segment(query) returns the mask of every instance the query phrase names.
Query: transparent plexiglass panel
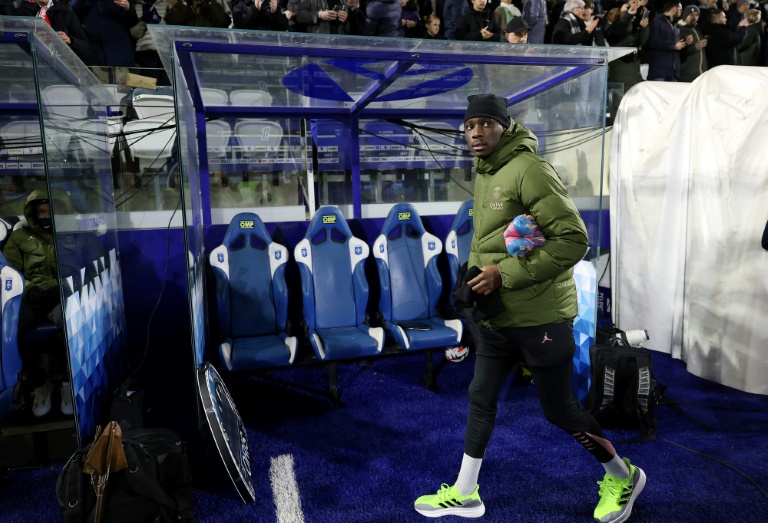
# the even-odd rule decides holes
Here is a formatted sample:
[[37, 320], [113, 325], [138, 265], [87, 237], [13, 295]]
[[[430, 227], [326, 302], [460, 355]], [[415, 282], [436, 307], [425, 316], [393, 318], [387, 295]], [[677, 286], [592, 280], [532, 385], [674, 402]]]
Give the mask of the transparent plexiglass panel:
[[27, 286], [58, 284], [60, 301], [59, 315], [55, 305], [47, 318], [63, 331], [68, 355], [77, 431], [81, 442], [92, 439], [96, 420], [103, 419], [107, 398], [124, 371], [124, 316], [120, 264], [114, 213], [114, 194], [111, 161], [114, 127], [119, 124], [110, 118], [108, 108], [114, 101], [107, 91], [44, 20], [37, 18], [5, 18], [0, 21], [4, 30], [0, 35], [0, 60], [4, 61], [0, 87], [0, 173], [4, 198], [14, 203], [3, 207], [3, 215], [24, 220], [17, 225], [23, 233], [42, 245], [55, 245], [57, 281], [46, 283], [32, 275], [32, 261], [22, 255], [18, 269], [27, 273]]
[[[206, 123], [207, 158], [202, 162], [204, 223], [227, 223], [237, 209], [254, 206], [266, 221], [295, 220], [324, 204], [339, 205], [347, 216], [368, 217], [383, 216], [392, 202], [405, 201], [421, 204], [420, 211], [435, 215], [447, 212], [444, 202], [460, 203], [472, 196], [474, 173], [460, 126], [468, 95], [493, 92], [510, 100], [510, 114], [530, 127], [540, 137], [542, 153], [562, 165], [566, 177], [575, 175], [573, 195], [597, 200], [576, 202], [599, 208], [602, 183], [606, 64], [631, 51], [627, 49], [559, 46], [515, 46], [504, 43], [440, 42], [400, 39], [371, 39], [359, 37], [157, 27], [150, 28], [166, 67], [174, 63]], [[586, 150], [597, 149], [597, 156]]]

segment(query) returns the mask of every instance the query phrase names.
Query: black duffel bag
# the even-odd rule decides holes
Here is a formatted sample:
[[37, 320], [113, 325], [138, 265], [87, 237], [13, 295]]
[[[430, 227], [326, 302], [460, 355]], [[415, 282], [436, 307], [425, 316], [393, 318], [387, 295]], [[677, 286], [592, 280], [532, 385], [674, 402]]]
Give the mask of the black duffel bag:
[[119, 425], [112, 421], [103, 432], [97, 429], [97, 440], [74, 453], [63, 469], [57, 480], [56, 487], [57, 500], [67, 522], [139, 522], [194, 521], [194, 503], [191, 473], [184, 442], [174, 431], [161, 428], [142, 428], [121, 433]]

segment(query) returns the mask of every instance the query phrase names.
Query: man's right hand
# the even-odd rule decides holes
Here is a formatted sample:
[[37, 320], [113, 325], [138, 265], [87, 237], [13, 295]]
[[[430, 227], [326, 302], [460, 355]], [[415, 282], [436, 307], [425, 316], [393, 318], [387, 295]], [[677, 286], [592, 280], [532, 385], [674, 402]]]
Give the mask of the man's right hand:
[[327, 21], [331, 21], [336, 20], [337, 16], [337, 12], [330, 10], [321, 10], [323, 11], [319, 11], [318, 16], [321, 20]]
[[678, 51], [686, 47], [687, 45], [685, 40], [684, 39], [680, 39], [675, 45], [675, 50], [679, 50]]
[[502, 279], [498, 265], [487, 265], [481, 268], [481, 273], [467, 282], [467, 283], [473, 291], [479, 294], [488, 295], [502, 286]]

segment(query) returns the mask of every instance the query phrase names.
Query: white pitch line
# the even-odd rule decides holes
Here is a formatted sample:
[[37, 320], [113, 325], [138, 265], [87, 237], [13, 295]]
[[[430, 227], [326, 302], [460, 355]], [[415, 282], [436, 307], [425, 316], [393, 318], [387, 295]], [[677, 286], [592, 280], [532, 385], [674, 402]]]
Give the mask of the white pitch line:
[[294, 470], [293, 456], [289, 454], [285, 454], [271, 459], [270, 474], [270, 479], [272, 487], [277, 521], [279, 523], [304, 523], [304, 519], [301, 504], [299, 489], [296, 480]]

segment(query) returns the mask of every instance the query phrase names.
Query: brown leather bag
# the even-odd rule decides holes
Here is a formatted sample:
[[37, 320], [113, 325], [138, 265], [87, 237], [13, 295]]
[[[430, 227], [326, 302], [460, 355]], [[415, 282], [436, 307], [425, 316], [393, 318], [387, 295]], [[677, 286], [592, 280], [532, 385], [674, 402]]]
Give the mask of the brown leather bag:
[[112, 420], [102, 432], [99, 425], [96, 430], [96, 439], [85, 459], [83, 473], [90, 476], [92, 485], [96, 494], [96, 502], [93, 523], [99, 523], [101, 516], [103, 497], [109, 478], [110, 473], [118, 472], [128, 468], [127, 461], [122, 442], [122, 433], [120, 425]]

